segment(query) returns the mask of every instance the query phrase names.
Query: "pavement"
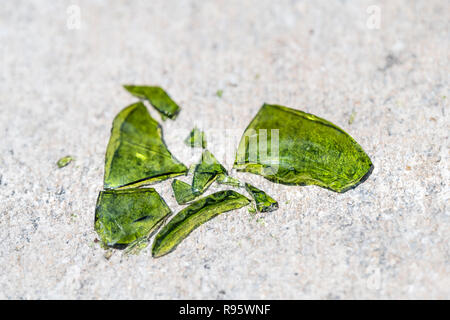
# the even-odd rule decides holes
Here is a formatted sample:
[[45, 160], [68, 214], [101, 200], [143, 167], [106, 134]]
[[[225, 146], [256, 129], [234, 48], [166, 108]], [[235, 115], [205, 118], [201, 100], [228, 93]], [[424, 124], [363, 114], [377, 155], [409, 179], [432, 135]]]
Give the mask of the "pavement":
[[[43, 1], [3, 1], [0, 10], [0, 299], [450, 299], [449, 126], [449, 38], [450, 4], [445, 1], [296, 1], [292, 0], [144, 1]], [[199, 150], [191, 150], [182, 142], [195, 124], [205, 130], [209, 149], [230, 171], [238, 138], [264, 102], [284, 105], [318, 115], [340, 126], [359, 142], [374, 163], [375, 169], [367, 181], [342, 195], [315, 186], [297, 187], [274, 184], [258, 176], [242, 173], [234, 175], [266, 191], [280, 203], [279, 211], [252, 215], [245, 208], [223, 214], [198, 228], [169, 255], [153, 260], [149, 247], [136, 256], [101, 249], [93, 225], [96, 198], [103, 185], [104, 156], [114, 115], [137, 100], [120, 87], [124, 84], [162, 85], [183, 109], [176, 121], [161, 121], [165, 141], [175, 156], [189, 166], [199, 160]], [[175, 213], [179, 211], [168, 181], [154, 186]], [[55, 161], [70, 154], [76, 161], [59, 170]], [[214, 184], [207, 193], [224, 189]], [[160, 122], [158, 114], [149, 106], [152, 116]]]

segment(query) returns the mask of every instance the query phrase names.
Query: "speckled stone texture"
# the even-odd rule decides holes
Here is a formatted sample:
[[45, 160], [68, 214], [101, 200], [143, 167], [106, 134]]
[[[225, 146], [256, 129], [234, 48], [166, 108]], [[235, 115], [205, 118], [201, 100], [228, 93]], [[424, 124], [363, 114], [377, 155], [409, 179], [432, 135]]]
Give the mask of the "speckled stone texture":
[[[308, 298], [333, 299], [450, 298], [449, 143], [449, 5], [448, 1], [298, 1], [291, 0], [149, 1], [30, 1], [6, 0], [0, 5], [0, 299], [195, 298], [217, 299]], [[135, 257], [116, 251], [111, 255], [100, 248], [93, 226], [96, 197], [102, 188], [104, 157], [113, 118], [123, 107], [137, 100], [120, 86], [127, 83], [161, 85], [183, 109], [176, 121], [163, 121], [164, 139], [175, 156], [189, 166], [199, 160], [201, 150], [189, 148], [182, 142], [195, 124], [205, 131], [209, 149], [230, 171], [238, 139], [263, 102], [280, 104], [306, 111], [334, 122], [354, 137], [369, 155], [376, 167], [367, 182], [341, 195], [318, 187], [292, 187], [273, 184], [261, 177], [243, 173], [236, 176], [266, 191], [280, 202], [280, 210], [251, 216], [245, 208], [224, 214], [195, 230], [172, 254], [153, 260], [149, 247]], [[180, 211], [168, 181], [154, 186], [174, 211]], [[379, 29], [367, 24], [373, 4], [381, 9]], [[77, 159], [65, 168], [58, 169], [56, 161], [67, 154]], [[80, 8], [80, 29], [76, 29], [76, 11], [70, 4]], [[215, 183], [207, 194], [226, 188]], [[152, 116], [160, 120], [158, 113], [149, 107]], [[215, 93], [223, 89], [222, 98]]]

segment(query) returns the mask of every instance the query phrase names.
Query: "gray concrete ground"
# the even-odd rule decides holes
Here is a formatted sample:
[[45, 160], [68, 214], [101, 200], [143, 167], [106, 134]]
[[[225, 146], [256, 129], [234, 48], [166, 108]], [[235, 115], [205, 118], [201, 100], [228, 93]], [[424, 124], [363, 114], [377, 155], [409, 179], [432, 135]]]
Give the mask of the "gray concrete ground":
[[[183, 298], [288, 298], [355, 299], [368, 298], [450, 298], [449, 143], [449, 35], [450, 5], [448, 1], [268, 1], [264, 0], [176, 1], [27, 1], [7, 0], [0, 5], [0, 139], [0, 299]], [[283, 104], [316, 114], [341, 126], [361, 144], [374, 162], [375, 171], [363, 185], [342, 195], [316, 187], [291, 187], [273, 184], [260, 177], [240, 173], [239, 177], [255, 184], [279, 200], [280, 210], [252, 217], [245, 209], [226, 213], [196, 230], [171, 255], [153, 260], [148, 249], [133, 257], [115, 251], [109, 259], [97, 243], [93, 225], [95, 200], [102, 187], [104, 154], [114, 115], [136, 100], [120, 87], [125, 83], [162, 85], [183, 108], [178, 120], [162, 123], [167, 144], [177, 157], [189, 165], [198, 159], [181, 141], [195, 123], [206, 130], [211, 149], [230, 169], [234, 150], [223, 152], [223, 136], [239, 136], [264, 102]], [[178, 211], [169, 181], [155, 186], [174, 211]], [[77, 161], [60, 170], [54, 162], [70, 153]], [[216, 94], [217, 90], [224, 90], [221, 99]]]

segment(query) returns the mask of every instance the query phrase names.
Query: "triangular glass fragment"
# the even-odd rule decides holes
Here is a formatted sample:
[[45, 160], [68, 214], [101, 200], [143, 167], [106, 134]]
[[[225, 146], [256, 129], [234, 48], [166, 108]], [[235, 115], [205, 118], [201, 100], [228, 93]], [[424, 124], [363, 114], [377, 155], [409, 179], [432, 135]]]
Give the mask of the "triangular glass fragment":
[[199, 129], [196, 126], [190, 133], [188, 137], [184, 140], [185, 144], [193, 148], [195, 147], [199, 147], [205, 149], [207, 145], [206, 138], [204, 132]]
[[161, 128], [157, 122], [151, 117], [143, 103], [139, 102], [125, 108], [118, 114], [114, 120], [111, 135], [106, 154], [105, 165], [104, 188], [109, 189], [123, 187], [134, 187], [161, 181], [175, 176], [184, 175], [187, 171], [187, 167], [174, 158], [163, 141]]
[[97, 200], [95, 215], [95, 228], [104, 246], [107, 246], [122, 249], [135, 243], [142, 243], [160, 226], [171, 211], [167, 205], [157, 192], [152, 188], [133, 188], [124, 190], [111, 190], [101, 191]]
[[191, 185], [182, 181], [175, 179], [172, 182], [172, 187], [176, 200], [179, 205], [182, 205], [187, 203], [195, 199], [198, 196], [193, 193]]
[[374, 168], [370, 159], [358, 143], [344, 131], [332, 123], [308, 113], [278, 105], [264, 104], [246, 129], [239, 145], [234, 166], [235, 169], [261, 175], [274, 182], [290, 185], [317, 185], [338, 192], [344, 192], [356, 186], [367, 178]]
[[277, 210], [279, 206], [277, 201], [268, 195], [263, 191], [247, 183], [245, 183], [245, 189], [248, 191], [255, 201], [256, 205], [256, 208], [258, 212], [268, 212], [272, 211]]
[[208, 150], [204, 150], [202, 154], [201, 162], [196, 166], [194, 173], [192, 188], [194, 194], [199, 195], [205, 192], [209, 186], [213, 183], [220, 174], [227, 174], [226, 170]]
[[174, 120], [177, 116], [180, 111], [180, 108], [166, 92], [161, 88], [157, 86], [144, 86], [128, 85], [124, 85], [125, 89], [135, 96], [142, 99], [147, 99], [154, 108], [162, 115], [163, 119], [166, 117]]

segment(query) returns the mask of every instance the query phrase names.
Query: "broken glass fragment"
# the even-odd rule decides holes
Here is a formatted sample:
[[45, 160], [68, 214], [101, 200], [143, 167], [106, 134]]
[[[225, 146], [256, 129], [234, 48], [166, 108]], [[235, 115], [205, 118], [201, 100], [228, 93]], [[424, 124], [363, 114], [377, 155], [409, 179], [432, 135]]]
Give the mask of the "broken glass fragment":
[[107, 149], [105, 163], [104, 189], [124, 187], [134, 187], [161, 181], [175, 176], [184, 175], [187, 171], [187, 167], [174, 158], [163, 141], [161, 128], [157, 122], [151, 117], [143, 103], [139, 102], [127, 107], [120, 112], [114, 120], [110, 138]]
[[62, 158], [60, 158], [57, 162], [57, 164], [58, 168], [62, 168], [66, 166], [71, 163], [74, 159], [72, 156], [66, 156]]
[[133, 95], [141, 99], [147, 99], [154, 108], [162, 115], [163, 119], [166, 117], [174, 120], [177, 116], [180, 110], [180, 108], [163, 89], [157, 86], [145, 86], [127, 85], [123, 87]]
[[317, 185], [338, 192], [344, 192], [356, 186], [367, 179], [373, 169], [372, 162], [364, 151], [356, 141], [340, 128], [328, 121], [301, 111], [277, 105], [264, 104], [246, 129], [240, 142], [234, 166], [235, 169], [261, 175], [274, 182], [290, 185]]
[[187, 203], [195, 199], [197, 196], [193, 193], [191, 185], [182, 181], [175, 179], [172, 182], [172, 187], [176, 200], [179, 205], [182, 205]]
[[194, 171], [195, 173], [196, 164], [191, 164], [189, 167], [187, 174], [188, 175], [193, 175]]
[[190, 133], [188, 137], [184, 140], [185, 144], [193, 148], [195, 147], [199, 147], [205, 149], [207, 145], [206, 138], [204, 132], [199, 129], [196, 126]]
[[205, 192], [208, 187], [213, 183], [220, 174], [227, 174], [226, 170], [208, 150], [204, 150], [202, 154], [201, 162], [196, 166], [194, 173], [192, 188], [194, 194], [199, 195]]
[[228, 185], [234, 187], [243, 187], [244, 185], [242, 182], [235, 178], [225, 174], [219, 174], [216, 181], [220, 184], [223, 184]]
[[195, 229], [204, 223], [224, 212], [240, 208], [249, 204], [250, 200], [244, 196], [232, 190], [227, 190], [215, 193], [200, 199], [194, 202], [190, 205], [179, 212], [168, 224], [164, 226], [156, 236], [152, 246], [152, 253], [153, 257], [160, 257], [174, 250], [179, 243], [184, 239]]
[[349, 125], [353, 124], [354, 121], [356, 116], [356, 112], [354, 111], [353, 110], [349, 118], [348, 123]]
[[245, 183], [245, 188], [250, 194], [253, 198], [254, 199], [256, 204], [256, 208], [258, 212], [268, 212], [272, 211], [277, 210], [279, 206], [277, 201], [276, 201], [271, 197], [268, 195], [263, 191], [247, 183]]
[[157, 230], [171, 212], [168, 206], [156, 191], [152, 188], [131, 188], [123, 190], [108, 190], [100, 192], [97, 201], [95, 213], [95, 228], [104, 246], [122, 249], [130, 245], [138, 244], [142, 246], [143, 240], [147, 240], [151, 233]]

